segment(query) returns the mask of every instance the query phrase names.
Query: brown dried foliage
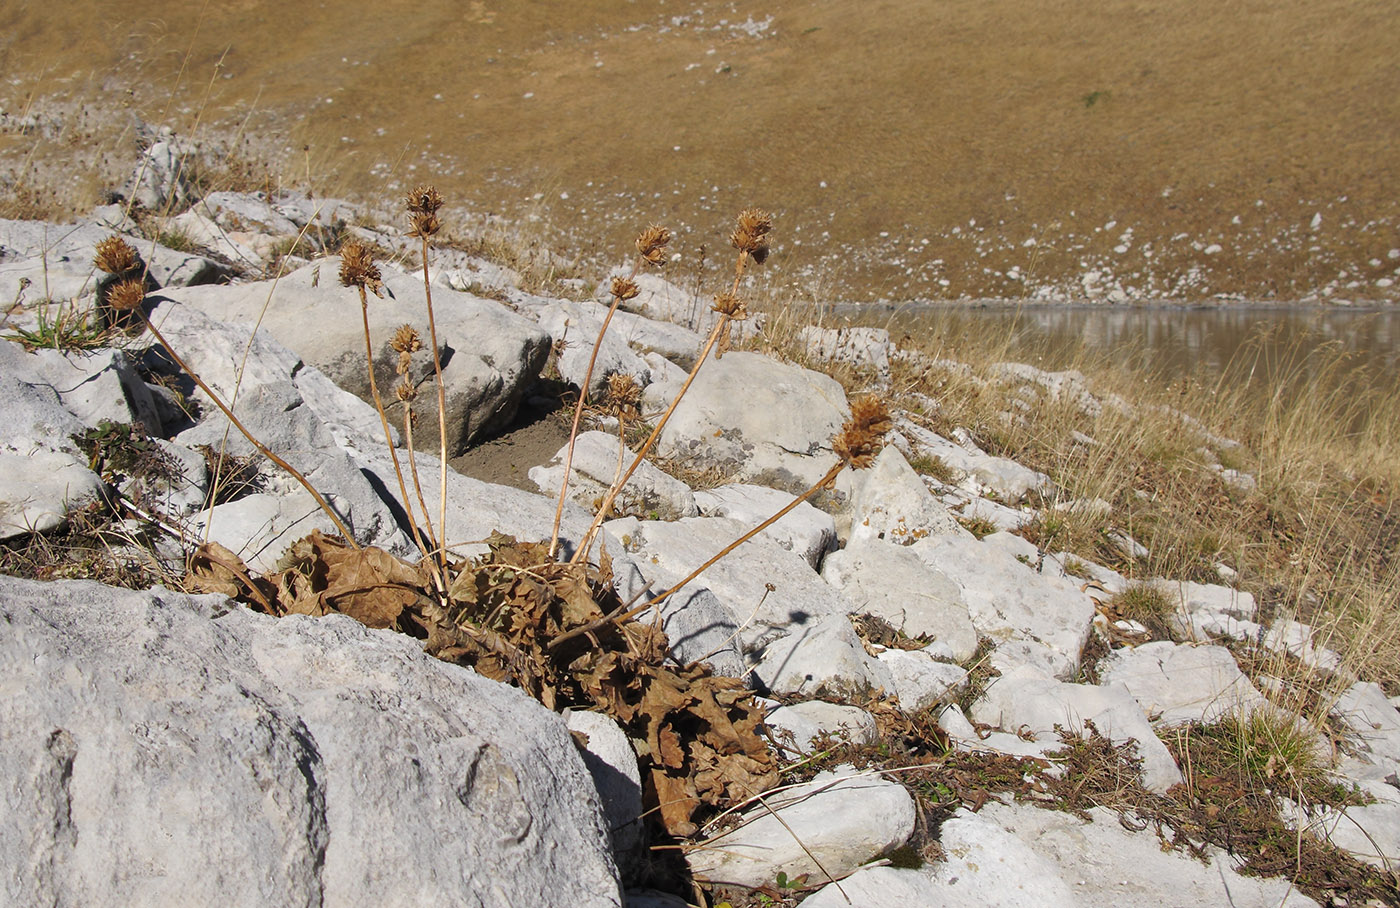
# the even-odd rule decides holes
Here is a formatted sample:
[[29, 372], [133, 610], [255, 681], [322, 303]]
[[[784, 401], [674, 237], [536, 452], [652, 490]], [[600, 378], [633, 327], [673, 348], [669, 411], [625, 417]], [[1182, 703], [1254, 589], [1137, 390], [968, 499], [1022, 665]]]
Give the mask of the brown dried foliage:
[[608, 376], [608, 388], [604, 404], [605, 411], [622, 420], [634, 420], [639, 417], [642, 397], [642, 389], [631, 375], [624, 373], [615, 373]]
[[854, 400], [851, 405], [851, 419], [844, 424], [842, 430], [833, 440], [833, 451], [852, 469], [867, 469], [883, 446], [883, 436], [892, 429], [892, 424], [886, 404], [878, 398], [871, 396]]
[[419, 185], [405, 198], [411, 227], [410, 235], [425, 238], [435, 235], [442, 225], [436, 214], [443, 204], [442, 199], [436, 188], [430, 185]]
[[771, 214], [758, 209], [746, 209], [739, 214], [736, 227], [730, 236], [731, 245], [736, 249], [751, 256], [761, 262], [767, 251], [767, 238], [772, 226]]
[[626, 301], [638, 297], [640, 290], [634, 279], [623, 277], [614, 277], [611, 283], [610, 292], [618, 301]]
[[633, 739], [647, 774], [646, 796], [672, 834], [684, 836], [695, 832], [694, 816], [704, 805], [723, 806], [773, 787], [779, 779], [773, 755], [757, 732], [763, 713], [739, 680], [713, 676], [704, 666], [671, 667], [662, 663], [669, 644], [664, 634], [644, 622], [607, 622], [551, 651], [546, 644], [571, 630], [598, 622], [606, 612], [620, 611], [606, 554], [599, 565], [552, 562], [545, 544], [523, 543], [497, 533], [489, 539], [490, 554], [450, 565], [450, 584], [444, 601], [436, 600], [426, 564], [410, 564], [372, 547], [353, 551], [338, 539], [315, 532], [291, 547], [274, 574], [255, 578], [232, 552], [215, 545], [203, 545], [192, 560], [188, 582], [192, 588], [232, 596], [272, 615], [346, 613], [371, 627], [392, 628], [426, 638], [426, 651], [443, 660], [472, 666], [482, 675], [518, 686], [550, 708], [591, 708], [615, 717]]

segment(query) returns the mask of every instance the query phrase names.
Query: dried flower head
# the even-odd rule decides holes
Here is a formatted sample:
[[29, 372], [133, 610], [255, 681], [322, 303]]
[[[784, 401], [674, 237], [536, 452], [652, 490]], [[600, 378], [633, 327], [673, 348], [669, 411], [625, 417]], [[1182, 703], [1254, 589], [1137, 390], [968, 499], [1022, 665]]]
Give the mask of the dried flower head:
[[672, 238], [671, 230], [659, 225], [652, 225], [642, 232], [636, 240], [636, 245], [639, 255], [650, 264], [657, 265], [663, 264], [665, 250]]
[[736, 229], [730, 234], [730, 243], [738, 250], [748, 254], [761, 263], [766, 256], [768, 247], [767, 238], [772, 226], [771, 215], [758, 209], [746, 209], [738, 216]]
[[851, 419], [844, 424], [842, 430], [833, 440], [833, 451], [852, 469], [864, 469], [870, 466], [883, 445], [882, 438], [893, 426], [885, 403], [877, 397], [869, 396], [851, 402]]
[[716, 296], [712, 310], [722, 314], [734, 321], [741, 321], [748, 318], [748, 312], [746, 304], [737, 294], [726, 292]]
[[633, 279], [622, 277], [613, 277], [610, 289], [612, 295], [620, 301], [626, 301], [637, 297], [641, 290]]
[[146, 295], [146, 288], [143, 280], [134, 278], [120, 281], [111, 288], [107, 295], [106, 302], [114, 310], [121, 312], [134, 311], [142, 305]]
[[115, 274], [123, 274], [133, 270], [141, 265], [141, 260], [136, 250], [121, 237], [116, 235], [105, 238], [96, 244], [95, 251], [94, 266], [105, 272]]
[[444, 203], [436, 188], [430, 185], [419, 185], [405, 199], [413, 236], [429, 237], [437, 233], [441, 225], [436, 213]]
[[413, 353], [421, 350], [423, 346], [420, 335], [411, 325], [405, 324], [398, 328], [390, 342], [390, 348], [399, 353]]
[[366, 244], [353, 240], [344, 244], [341, 249], [341, 265], [339, 275], [340, 284], [347, 287], [360, 287], [382, 297], [382, 275], [378, 267], [374, 264], [372, 250]]
[[604, 406], [607, 411], [621, 420], [631, 420], [639, 417], [642, 394], [642, 388], [630, 374], [615, 373], [608, 376], [608, 388]]
[[417, 396], [418, 391], [416, 386], [405, 377], [396, 387], [395, 392], [398, 400], [407, 404], [412, 402]]

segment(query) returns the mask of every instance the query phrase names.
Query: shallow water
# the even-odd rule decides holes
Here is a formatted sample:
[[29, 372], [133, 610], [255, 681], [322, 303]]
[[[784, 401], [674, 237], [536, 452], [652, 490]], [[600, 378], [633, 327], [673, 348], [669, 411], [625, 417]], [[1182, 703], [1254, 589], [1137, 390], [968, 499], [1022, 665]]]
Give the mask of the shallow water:
[[864, 323], [886, 325], [895, 336], [907, 333], [943, 349], [956, 359], [956, 344], [966, 337], [1006, 343], [1008, 358], [1022, 358], [1048, 368], [1064, 368], [1084, 353], [1107, 358], [1111, 363], [1151, 370], [1167, 381], [1274, 380], [1286, 376], [1295, 379], [1330, 371], [1330, 381], [1383, 393], [1400, 389], [1396, 366], [1400, 356], [1400, 310], [1245, 306], [1223, 307], [985, 306], [959, 307], [916, 305], [840, 312]]

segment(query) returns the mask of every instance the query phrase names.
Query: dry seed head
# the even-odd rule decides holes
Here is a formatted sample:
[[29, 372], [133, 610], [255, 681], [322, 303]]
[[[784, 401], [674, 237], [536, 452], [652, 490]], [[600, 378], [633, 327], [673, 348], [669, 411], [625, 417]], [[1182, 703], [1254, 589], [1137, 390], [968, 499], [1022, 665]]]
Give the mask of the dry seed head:
[[139, 279], [126, 279], [114, 285], [109, 292], [107, 298], [107, 304], [116, 311], [130, 311], [138, 309], [144, 301], [146, 294], [145, 282]]
[[716, 296], [714, 305], [712, 307], [713, 311], [726, 315], [730, 320], [741, 321], [748, 318], [748, 312], [746, 304], [739, 296], [729, 291]]
[[650, 264], [659, 265], [664, 264], [664, 252], [672, 237], [670, 230], [660, 225], [652, 225], [642, 232], [636, 240], [636, 245], [639, 255]]
[[640, 407], [642, 395], [642, 389], [631, 375], [623, 373], [615, 373], [608, 376], [608, 387], [605, 405], [606, 410], [620, 419], [636, 419], [640, 414]]
[[736, 229], [731, 233], [730, 242], [738, 250], [748, 254], [761, 262], [767, 253], [767, 238], [772, 226], [771, 215], [759, 209], [746, 209], [738, 216]]
[[416, 397], [418, 392], [416, 386], [405, 377], [396, 387], [395, 392], [398, 400], [407, 404], [412, 402]]
[[621, 277], [613, 277], [611, 284], [611, 294], [620, 301], [626, 301], [639, 296], [640, 290], [636, 282], [629, 278]]
[[140, 265], [141, 261], [137, 251], [121, 237], [116, 235], [105, 238], [96, 244], [95, 251], [94, 266], [107, 273], [120, 274], [133, 270]]
[[851, 403], [851, 419], [844, 424], [842, 430], [833, 440], [833, 451], [852, 469], [864, 469], [870, 466], [883, 445], [882, 438], [893, 426], [885, 403], [877, 397], [871, 396], [857, 399]]
[[390, 343], [391, 349], [402, 354], [416, 352], [422, 349], [421, 337], [411, 325], [405, 324], [398, 328]]
[[406, 197], [406, 204], [412, 229], [411, 234], [415, 236], [429, 237], [437, 233], [441, 225], [436, 213], [441, 208], [443, 201], [436, 188], [430, 185], [419, 185]]
[[372, 250], [361, 242], [352, 240], [341, 247], [341, 263], [339, 275], [340, 284], [347, 287], [360, 287], [368, 290], [377, 296], [381, 296], [382, 278], [380, 270], [374, 263]]

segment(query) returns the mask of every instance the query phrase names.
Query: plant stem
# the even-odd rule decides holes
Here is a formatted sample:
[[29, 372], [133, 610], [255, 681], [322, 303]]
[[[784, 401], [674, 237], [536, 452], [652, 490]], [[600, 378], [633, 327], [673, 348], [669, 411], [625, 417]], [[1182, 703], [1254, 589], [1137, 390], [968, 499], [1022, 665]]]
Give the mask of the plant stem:
[[660, 419], [623, 476], [608, 491], [589, 528], [581, 540], [571, 562], [578, 563], [586, 560], [592, 541], [620, 491], [638, 468], [651, 448], [655, 443], [667, 422], [678, 406], [729, 321], [729, 315], [721, 313], [698, 359], [678, 393]]
[[429, 240], [426, 234], [421, 236], [424, 283], [438, 403], [440, 463], [440, 500], [438, 534], [440, 545], [437, 553], [439, 565], [445, 570], [447, 562], [446, 541], [447, 537], [446, 516], [447, 486], [447, 455], [445, 405], [445, 389], [442, 377], [441, 360], [436, 332], [428, 265]]
[[[412, 432], [412, 413], [409, 403], [404, 403], [404, 431], [407, 450], [409, 455], [410, 471], [419, 505], [426, 525], [426, 535], [431, 542], [434, 538], [432, 525], [428, 516], [429, 510], [424, 499], [417, 465]], [[445, 540], [439, 540], [437, 545], [443, 547], [447, 544]]]
[[585, 403], [593, 372], [603, 339], [611, 320], [621, 301], [620, 297], [614, 296], [595, 341], [590, 359], [579, 393], [572, 424], [564, 464], [564, 468], [548, 551], [551, 561], [555, 556], [558, 545], [559, 534], [577, 436]]
[[567, 640], [589, 632], [610, 623], [621, 623], [662, 602], [685, 586], [745, 542], [779, 520], [822, 488], [831, 484], [846, 465], [844, 461], [838, 461], [824, 476], [804, 492], [773, 515], [735, 540], [675, 585], [646, 602], [615, 615], [610, 615], [557, 637], [548, 644], [548, 649], [553, 649]]
[[429, 556], [429, 550], [422, 537], [409, 496], [381, 397], [377, 387], [368, 319], [367, 297], [365, 288], [361, 285], [358, 289], [362, 308], [363, 331], [367, 361], [367, 369], [370, 387], [375, 407], [380, 419], [382, 428], [400, 490], [403, 504], [415, 542], [425, 558]]
[[318, 505], [327, 515], [351, 547], [357, 550], [361, 548], [353, 535], [323, 497], [300, 472], [266, 446], [249, 431], [222, 400], [192, 369], [178, 354], [153, 323], [143, 308], [137, 307], [137, 311], [148, 329], [171, 357], [177, 366], [189, 376], [210, 398], [225, 416], [258, 451], [290, 475], [308, 491]]

